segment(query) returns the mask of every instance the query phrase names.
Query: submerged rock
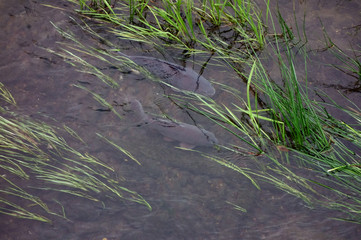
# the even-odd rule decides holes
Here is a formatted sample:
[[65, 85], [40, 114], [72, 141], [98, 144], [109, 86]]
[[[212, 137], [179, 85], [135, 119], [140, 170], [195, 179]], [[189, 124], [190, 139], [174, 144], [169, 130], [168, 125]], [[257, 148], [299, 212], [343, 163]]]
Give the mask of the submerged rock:
[[193, 69], [184, 67], [170, 62], [152, 57], [138, 56], [128, 56], [120, 52], [120, 54], [128, 58], [138, 65], [143, 67], [156, 77], [180, 90], [185, 90], [190, 91], [211, 97], [215, 94], [215, 90], [211, 83], [206, 79], [202, 76], [195, 72]]
[[134, 98], [129, 101], [129, 105], [139, 118], [137, 125], [146, 127], [155, 131], [162, 135], [166, 140], [175, 141], [179, 142], [181, 147], [189, 148], [193, 148], [197, 146], [212, 146], [219, 143], [217, 139], [213, 133], [201, 128], [197, 127], [197, 126], [184, 123], [176, 122], [167, 119], [159, 118], [154, 118], [150, 116], [145, 113], [140, 102]]

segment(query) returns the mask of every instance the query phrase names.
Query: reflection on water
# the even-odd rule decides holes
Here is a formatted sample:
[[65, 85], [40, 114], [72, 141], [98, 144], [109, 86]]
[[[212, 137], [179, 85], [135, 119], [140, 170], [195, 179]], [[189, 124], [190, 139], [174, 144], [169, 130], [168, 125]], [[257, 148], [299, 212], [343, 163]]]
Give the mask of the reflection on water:
[[[0, 1], [0, 7], [3, 13], [0, 18], [2, 29], [0, 40], [1, 47], [0, 60], [1, 80], [13, 94], [18, 103], [18, 112], [44, 120], [44, 115], [66, 124], [76, 130], [90, 145], [83, 151], [88, 151], [114, 167], [117, 174], [125, 177], [127, 187], [140, 193], [152, 206], [153, 210], [149, 211], [143, 206], [126, 202], [117, 202], [105, 199], [105, 206], [82, 199], [59, 194], [51, 194], [39, 193], [50, 205], [55, 198], [63, 203], [69, 221], [57, 218], [53, 218], [53, 225], [11, 218], [0, 214], [2, 228], [0, 232], [1, 239], [197, 239], [358, 239], [360, 231], [357, 225], [327, 219], [336, 214], [325, 209], [312, 210], [305, 207], [301, 201], [295, 198], [264, 184], [260, 192], [247, 179], [215, 163], [204, 159], [196, 153], [176, 149], [177, 143], [164, 141], [163, 137], [135, 124], [131, 112], [119, 109], [123, 116], [122, 120], [104, 109], [85, 92], [73, 87], [74, 83], [88, 84], [92, 90], [100, 94], [109, 101], [120, 103], [128, 96], [141, 100], [146, 114], [169, 115], [181, 122], [192, 124], [196, 123], [207, 129], [212, 129], [220, 142], [225, 143], [233, 140], [224, 131], [201, 117], [190, 113], [178, 107], [163, 95], [166, 90], [154, 82], [139, 80], [135, 74], [125, 73], [121, 76], [110, 69], [108, 73], [121, 80], [122, 85], [120, 90], [113, 90], [100, 84], [95, 77], [77, 72], [59, 58], [44, 51], [41, 47], [59, 48], [55, 41], [63, 41], [50, 23], [51, 21], [66, 28], [75, 28], [65, 13], [41, 6], [37, 1]], [[338, 16], [349, 8], [361, 7], [357, 1], [340, 1], [332, 8], [325, 10], [322, 5], [330, 2], [325, 0], [315, 3], [319, 11], [309, 7], [312, 20], [307, 20], [309, 26], [314, 27], [317, 14], [331, 21], [342, 31], [354, 25], [352, 17], [346, 20]], [[310, 76], [312, 84], [322, 87], [327, 83], [348, 84], [337, 82], [338, 78], [324, 68], [314, 70], [311, 65]], [[95, 133], [100, 133], [131, 152], [141, 162], [141, 166], [125, 158], [108, 145], [95, 137]], [[232, 85], [236, 84], [231, 75], [226, 75], [223, 70], [207, 68], [203, 73], [207, 79], [224, 79], [225, 83]], [[330, 28], [330, 33], [336, 42], [343, 44], [343, 36], [339, 36], [337, 29]], [[226, 154], [210, 147], [200, 147], [198, 150], [218, 155]], [[228, 94], [216, 92], [215, 98], [222, 102], [227, 102]], [[247, 167], [251, 167], [253, 159], [244, 158], [239, 160]], [[235, 211], [232, 205], [227, 202], [246, 208], [247, 212]], [[62, 7], [71, 9], [64, 0]], [[356, 37], [351, 35], [348, 39], [353, 42]], [[331, 92], [335, 90], [326, 86], [325, 90]], [[79, 37], [86, 39], [79, 31]], [[352, 93], [351, 98], [357, 98]]]

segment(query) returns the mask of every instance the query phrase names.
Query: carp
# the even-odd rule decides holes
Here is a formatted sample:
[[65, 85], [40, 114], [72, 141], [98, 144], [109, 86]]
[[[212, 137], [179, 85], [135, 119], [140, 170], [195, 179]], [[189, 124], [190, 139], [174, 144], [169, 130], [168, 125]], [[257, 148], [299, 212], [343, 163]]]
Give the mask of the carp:
[[139, 118], [137, 126], [143, 126], [152, 130], [153, 130], [163, 136], [165, 139], [179, 142], [181, 147], [188, 148], [193, 148], [197, 146], [212, 146], [219, 143], [217, 139], [213, 133], [197, 126], [185, 123], [177, 122], [172, 121], [168, 119], [151, 117], [145, 113], [141, 104], [138, 100], [134, 99], [130, 99], [128, 103], [130, 107]]
[[148, 127], [156, 131], [161, 134], [165, 138], [170, 140], [179, 142], [181, 147], [188, 148], [193, 148], [197, 146], [205, 146], [209, 147], [214, 145], [218, 143], [217, 139], [213, 133], [199, 127], [185, 123], [175, 122], [167, 119], [155, 118], [151, 118], [148, 122]]
[[119, 54], [129, 59], [138, 65], [146, 69], [153, 75], [157, 77], [161, 80], [175, 87], [176, 92], [178, 90], [176, 89], [190, 91], [206, 96], [211, 97], [215, 94], [215, 90], [211, 83], [206, 79], [202, 76], [197, 73], [191, 68], [181, 66], [167, 61], [152, 57], [140, 56], [129, 56], [119, 52]]

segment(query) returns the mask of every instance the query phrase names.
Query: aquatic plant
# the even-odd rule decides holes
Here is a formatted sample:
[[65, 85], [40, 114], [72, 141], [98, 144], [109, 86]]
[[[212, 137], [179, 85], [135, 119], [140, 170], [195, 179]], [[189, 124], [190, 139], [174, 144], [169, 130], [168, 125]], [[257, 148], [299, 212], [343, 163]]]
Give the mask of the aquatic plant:
[[[276, 58], [279, 66], [281, 79], [274, 80], [263, 66], [261, 59], [255, 56], [249, 66], [249, 76], [244, 75], [247, 79], [247, 100], [241, 100], [242, 105], [233, 104], [233, 109], [218, 104], [211, 99], [192, 97], [201, 100], [202, 108], [191, 106], [191, 108], [198, 112], [219, 123], [229, 131], [239, 130], [234, 133], [244, 133], [239, 137], [242, 142], [249, 138], [248, 145], [264, 154], [275, 164], [276, 168], [267, 166], [263, 174], [258, 175], [259, 178], [270, 182], [279, 188], [303, 199], [309, 203], [317, 203], [323, 206], [337, 209], [346, 212], [350, 217], [346, 220], [360, 223], [361, 198], [360, 185], [361, 176], [360, 167], [361, 159], [358, 153], [361, 149], [360, 140], [360, 111], [354, 103], [350, 102], [351, 107], [347, 108], [341, 106], [328, 97], [323, 96], [327, 103], [313, 100], [308, 96], [307, 75], [307, 57], [304, 51], [304, 60], [305, 78], [302, 83], [297, 77], [294, 56], [290, 46], [297, 46], [297, 52], [303, 52], [304, 48], [291, 41], [284, 32], [280, 41], [276, 35], [275, 42], [270, 42], [267, 46], [273, 46], [273, 54]], [[358, 124], [348, 124], [331, 116], [326, 110], [325, 105], [336, 107], [353, 117]], [[273, 154], [267, 151], [271, 141], [283, 155], [291, 155], [299, 161], [295, 163], [290, 161], [288, 156], [286, 162], [279, 161]], [[296, 165], [301, 169], [312, 169], [315, 178], [303, 178], [302, 175], [296, 174], [297, 170], [290, 171], [289, 168]], [[327, 195], [316, 192], [317, 185], [329, 190]], [[249, 91], [251, 86], [255, 94], [254, 103], [250, 101]], [[293, 186], [294, 182], [303, 189], [308, 189], [309, 193], [297, 190]], [[230, 88], [225, 89], [237, 97], [238, 92]], [[282, 176], [293, 180], [288, 183], [282, 180]], [[357, 73], [356, 67], [351, 67], [352, 72]], [[353, 66], [358, 64], [354, 61], [348, 61]], [[244, 113], [249, 117], [244, 121]], [[279, 24], [285, 24], [282, 20]], [[283, 27], [284, 31], [289, 28]], [[238, 73], [238, 68], [234, 68]], [[227, 166], [227, 162], [222, 164]], [[230, 168], [234, 168], [232, 163]], [[234, 146], [234, 149], [240, 149]]]
[[[121, 181], [113, 177], [113, 169], [95, 157], [87, 153], [81, 153], [70, 146], [63, 137], [58, 136], [60, 131], [63, 136], [66, 132], [75, 139], [83, 143], [84, 142], [73, 130], [66, 126], [62, 129], [53, 127], [42, 122], [33, 121], [28, 117], [19, 115], [2, 108], [2, 116], [0, 116], [0, 159], [1, 183], [0, 212], [16, 217], [48, 222], [50, 221], [49, 215], [66, 217], [64, 210], [60, 204], [60, 210], [52, 209], [38, 196], [31, 193], [30, 189], [40, 189], [46, 191], [56, 191], [100, 202], [106, 197], [126, 200], [139, 203], [151, 208], [149, 204], [137, 193], [121, 186]], [[8, 103], [15, 105], [15, 101], [8, 90], [0, 83], [1, 89], [0, 97]], [[117, 148], [122, 152], [138, 163], [138, 161], [122, 148]], [[31, 180], [31, 188], [28, 187]]]
[[[359, 187], [360, 175], [360, 156], [343, 142], [350, 142], [360, 149], [359, 125], [355, 126], [343, 122], [329, 115], [322, 102], [310, 98], [307, 83], [307, 57], [304, 45], [308, 41], [303, 29], [303, 36], [297, 26], [298, 38], [304, 37], [306, 42], [297, 41], [295, 35], [278, 11], [277, 19], [281, 32], [277, 33], [269, 8], [269, 1], [266, 2], [266, 14], [264, 22], [270, 23], [274, 34], [267, 34], [260, 13], [251, 1], [159, 1], [155, 3], [133, 0], [106, 11], [100, 11], [88, 5], [88, 10], [80, 9], [78, 13], [114, 24], [109, 32], [124, 40], [143, 43], [162, 52], [162, 48], [171, 49], [179, 49], [185, 55], [209, 54], [224, 68], [230, 67], [240, 78], [239, 84], [245, 84], [246, 98], [242, 98], [241, 90], [217, 83], [220, 88], [235, 98], [233, 103], [219, 103], [211, 98], [184, 91], [185, 96], [177, 95], [169, 96], [181, 105], [205, 116], [239, 139], [239, 141], [221, 148], [241, 154], [267, 157], [259, 169], [247, 169], [215, 156], [203, 155], [208, 159], [235, 170], [248, 178], [256, 187], [260, 186], [256, 179], [266, 181], [281, 189], [302, 199], [309, 204], [316, 203], [326, 207], [335, 208], [349, 213], [352, 221], [360, 222], [360, 191]], [[88, 60], [78, 61], [76, 52], [81, 52], [108, 63], [110, 58], [115, 66], [124, 65], [142, 69], [118, 56], [114, 57], [111, 51], [119, 51], [117, 47], [103, 39], [86, 25], [85, 30], [110, 47], [109, 51], [102, 51], [78, 42], [75, 36], [66, 37], [76, 44], [69, 48], [65, 46], [62, 56], [81, 69], [97, 76], [106, 84], [108, 77], [98, 73], [98, 68], [88, 65]], [[272, 56], [261, 57], [258, 53], [265, 46], [271, 47], [271, 54], [279, 65], [280, 75], [277, 79], [272, 78], [265, 67], [265, 61]], [[295, 49], [304, 54], [304, 80], [300, 80], [294, 54]], [[345, 108], [330, 100], [328, 104], [335, 106], [351, 116], [360, 124], [360, 115], [357, 107]], [[354, 75], [358, 73], [359, 62], [341, 57]], [[311, 172], [315, 178], [306, 178], [297, 170]], [[328, 190], [329, 195], [318, 193], [318, 186]], [[296, 163], [289, 160], [296, 159]]]
[[343, 51], [334, 43], [330, 40], [329, 39], [329, 43], [332, 46], [330, 50], [340, 61], [341, 62], [339, 65], [333, 64], [331, 66], [348, 75], [349, 76], [353, 77], [355, 79], [355, 83], [351, 86], [344, 89], [351, 91], [360, 91], [361, 87], [361, 65], [360, 54], [361, 50], [357, 51], [353, 49], [353, 55], [355, 56], [350, 56]]
[[[261, 49], [264, 45], [264, 39], [265, 31], [261, 18], [260, 12], [252, 2], [248, 0], [227, 1], [189, 1], [179, 0], [175, 1], [164, 0], [153, 3], [141, 0], [132, 0], [127, 3], [122, 2], [108, 11], [110, 6], [108, 1], [96, 4], [87, 3], [81, 0], [79, 2], [72, 0], [81, 6], [78, 12], [84, 15], [110, 22], [116, 26], [111, 28], [110, 31], [120, 38], [140, 42], [149, 43], [155, 46], [171, 46], [191, 53], [210, 53], [219, 51], [221, 45], [223, 50], [228, 49], [227, 54], [232, 57], [232, 49], [246, 49], [250, 47], [257, 49]], [[245, 50], [244, 54], [249, 54]]]

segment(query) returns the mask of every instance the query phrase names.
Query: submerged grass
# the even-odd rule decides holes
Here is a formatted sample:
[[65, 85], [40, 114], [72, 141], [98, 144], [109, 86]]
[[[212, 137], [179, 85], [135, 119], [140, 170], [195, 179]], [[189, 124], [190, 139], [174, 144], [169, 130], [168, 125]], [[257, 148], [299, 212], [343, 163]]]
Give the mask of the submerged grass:
[[[359, 185], [361, 174], [361, 161], [358, 152], [350, 150], [348, 143], [352, 143], [359, 152], [361, 146], [360, 127], [360, 109], [356, 107], [344, 108], [331, 101], [330, 105], [337, 107], [354, 118], [358, 124], [355, 126], [336, 119], [329, 115], [322, 103], [310, 99], [307, 83], [307, 56], [303, 46], [294, 42], [295, 36], [279, 13], [278, 18], [281, 34], [273, 34], [268, 38], [260, 13], [251, 1], [220, 1], [216, 0], [202, 1], [174, 1], [164, 0], [155, 2], [133, 0], [108, 10], [109, 5], [103, 4], [82, 6], [80, 13], [84, 15], [110, 22], [115, 26], [108, 31], [122, 39], [144, 43], [157, 49], [162, 47], [179, 49], [189, 54], [213, 53], [222, 65], [231, 67], [246, 84], [246, 99], [242, 98], [239, 90], [218, 83], [221, 88], [234, 97], [235, 102], [229, 105], [219, 103], [210, 98], [187, 92], [186, 97], [177, 95], [172, 98], [184, 106], [205, 116], [239, 139], [243, 143], [241, 147], [236, 143], [222, 148], [242, 154], [265, 155], [267, 160], [260, 170], [241, 168], [231, 162], [212, 156], [204, 155], [209, 159], [240, 173], [248, 178], [256, 187], [260, 186], [255, 179], [259, 179], [269, 182], [284, 191], [300, 198], [310, 205], [314, 203], [348, 212], [351, 220], [360, 223], [361, 195]], [[107, 57], [113, 59], [112, 54], [83, 45], [73, 36], [68, 38], [77, 44], [64, 51], [63, 57], [78, 63], [76, 67], [95, 75], [108, 85], [108, 77], [96, 72], [99, 70], [85, 60], [76, 61], [80, 53], [108, 63]], [[265, 66], [264, 59], [258, 56], [258, 51], [265, 46], [271, 48], [274, 61], [278, 63], [280, 75], [277, 79], [272, 78]], [[348, 67], [344, 68], [359, 78], [359, 61], [344, 56], [341, 51], [338, 56]], [[304, 80], [300, 80], [296, 64], [294, 50], [304, 54]], [[267, 1], [266, 22], [270, 21], [275, 32], [276, 28], [269, 11], [269, 1]], [[292, 155], [292, 159], [298, 159], [297, 164], [291, 162], [288, 156], [285, 161], [279, 159], [279, 155]], [[312, 172], [315, 178], [306, 178], [297, 170]], [[319, 192], [319, 186], [328, 191], [326, 194]], [[278, 154], [270, 150], [270, 145], [276, 147]], [[95, 32], [87, 31], [95, 36], [99, 37]], [[126, 66], [135, 66], [128, 62]], [[112, 86], [118, 87], [116, 82]], [[248, 69], [247, 75], [244, 69]]]
[[[61, 192], [96, 201], [101, 201], [105, 197], [128, 200], [142, 204], [150, 208], [149, 204], [137, 193], [121, 186], [121, 182], [113, 177], [114, 170], [93, 156], [87, 153], [82, 153], [69, 146], [63, 138], [58, 136], [58, 132], [52, 127], [44, 123], [33, 121], [29, 119], [4, 110], [0, 120], [0, 157], [1, 183], [0, 212], [6, 214], [17, 217], [47, 222], [51, 221], [47, 215], [54, 215], [64, 217], [59, 211], [49, 209], [47, 205], [37, 196], [30, 193], [28, 184], [30, 180], [33, 188]], [[15, 104], [9, 92], [4, 90], [0, 96], [11, 103]], [[74, 137], [84, 143], [72, 129], [65, 127], [65, 131], [69, 133]], [[123, 149], [122, 150], [126, 155], [131, 156], [134, 161], [139, 162]]]
[[85, 9], [83, 0], [78, 2], [73, 0], [72, 2], [77, 2], [81, 7], [80, 13], [93, 18], [100, 19], [116, 25], [110, 29], [110, 32], [123, 39], [146, 43], [161, 47], [171, 46], [191, 53], [196, 52], [210, 53], [219, 51], [219, 45], [223, 46], [223, 49], [228, 49], [228, 55], [232, 58], [233, 49], [241, 48], [245, 49], [250, 47], [260, 49], [264, 46], [264, 40], [265, 30], [261, 18], [260, 12], [252, 2], [248, 0], [227, 1], [200, 1], [178, 0], [176, 1], [164, 0], [151, 3], [149, 1], [131, 0], [127, 4], [121, 3], [119, 7], [115, 6], [110, 11], [109, 4], [87, 4]]
[[12, 105], [16, 105], [16, 101], [15, 100], [7, 88], [0, 82], [0, 98], [6, 102]]
[[[228, 61], [235, 71], [247, 78], [247, 99], [240, 99], [240, 104], [235, 104], [230, 108], [211, 99], [192, 94], [188, 97], [194, 100], [198, 100], [199, 106], [191, 105], [184, 100], [184, 106], [196, 111], [211, 119], [254, 149], [254, 154], [264, 154], [274, 163], [275, 167], [267, 166], [262, 173], [254, 170], [246, 176], [255, 176], [270, 183], [283, 190], [302, 199], [309, 204], [316, 203], [326, 207], [334, 208], [345, 212], [350, 215], [348, 220], [360, 223], [361, 195], [360, 189], [361, 171], [361, 158], [357, 152], [361, 152], [360, 124], [352, 126], [329, 115], [322, 103], [309, 99], [307, 83], [307, 56], [303, 47], [296, 47], [298, 53], [304, 51], [304, 81], [299, 80], [295, 64], [295, 56], [291, 47], [297, 46], [291, 40], [290, 27], [284, 26], [281, 40], [276, 34], [272, 42], [268, 42], [268, 46], [273, 46], [273, 52], [279, 67], [280, 79], [272, 79], [263, 64], [261, 59], [254, 54], [253, 61], [249, 62], [249, 75], [244, 75], [233, 62]], [[289, 169], [296, 163], [280, 162], [275, 155], [268, 151], [268, 147], [271, 142], [284, 154], [288, 155], [290, 151], [297, 154], [296, 158], [302, 168], [312, 169], [316, 175], [316, 179], [305, 178]], [[330, 105], [337, 107], [354, 118], [356, 122], [360, 123], [360, 112], [356, 105], [348, 109], [343, 108], [331, 100]], [[343, 67], [353, 74], [357, 74], [358, 62], [348, 58], [342, 57], [343, 62], [349, 63], [350, 67]], [[245, 175], [243, 171], [236, 170], [233, 163], [215, 160], [219, 163]], [[225, 90], [236, 96], [238, 95], [238, 90], [226, 87]], [[317, 193], [317, 185], [329, 191], [325, 194]], [[250, 94], [251, 89], [255, 93], [252, 102]], [[350, 143], [354, 144], [356, 151], [350, 149]], [[280, 25], [286, 25], [282, 17]], [[237, 151], [241, 148], [233, 146], [233, 150]], [[298, 186], [305, 190], [297, 190]], [[244, 148], [242, 153], [248, 152]], [[285, 182], [284, 178], [290, 180]], [[257, 108], [261, 105], [261, 109]]]

